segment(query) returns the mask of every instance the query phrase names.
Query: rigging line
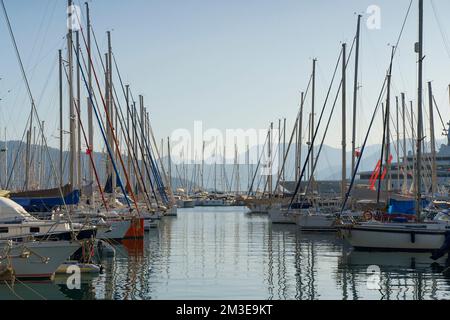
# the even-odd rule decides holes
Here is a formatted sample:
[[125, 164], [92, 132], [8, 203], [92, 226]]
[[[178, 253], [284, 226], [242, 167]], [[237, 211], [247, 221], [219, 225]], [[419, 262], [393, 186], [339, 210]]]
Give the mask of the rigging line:
[[[153, 173], [156, 180], [161, 197], [164, 203], [167, 204], [168, 202], [167, 194], [165, 193], [165, 189], [164, 185], [161, 180], [159, 169], [156, 163], [156, 167], [152, 169]], [[122, 89], [124, 95], [126, 98], [126, 94], [124, 86], [119, 68], [114, 54], [113, 53], [113, 58], [114, 62], [117, 72]], [[149, 124], [150, 133], [153, 139], [153, 143], [156, 145], [156, 143], [151, 125]], [[151, 154], [149, 154], [152, 166], [153, 168], [155, 164], [152, 158]], [[125, 118], [121, 109], [120, 108], [120, 114], [125, 122]], [[156, 146], [156, 151], [158, 158], [161, 159], [158, 150]], [[165, 169], [160, 159], [163, 173]], [[114, 91], [116, 95], [116, 99], [118, 99], [116, 90], [114, 86]], [[149, 151], [147, 141], [145, 141], [147, 150]], [[128, 114], [126, 115], [130, 115], [127, 107]], [[151, 148], [151, 144], [150, 142], [150, 150]], [[128, 128], [127, 131], [128, 133]]]
[[434, 104], [439, 116], [441, 123], [443, 127], [443, 130], [446, 134], [448, 130], [447, 130], [444, 122], [439, 108], [435, 99], [435, 97], [433, 94], [433, 100]]
[[[390, 123], [390, 101], [388, 100], [386, 104], [383, 121], [383, 135], [381, 152], [380, 163], [380, 167], [379, 171], [380, 173], [378, 178], [377, 201], [377, 206], [381, 205], [380, 204], [380, 199], [382, 178], [384, 169], [389, 171], [390, 167], [388, 159], [385, 164], [386, 168], [383, 167], [383, 162], [385, 161], [384, 157], [386, 152], [387, 157], [390, 156], [391, 151], [387, 146], [387, 141], [385, 141], [389, 138], [387, 131], [388, 126]], [[393, 48], [391, 57], [390, 64], [387, 76], [387, 89], [389, 93], [389, 89], [390, 90], [389, 86], [391, 83], [393, 65], [394, 57], [394, 52], [395, 48]], [[391, 180], [389, 175], [386, 179], [387, 183]], [[390, 187], [389, 186], [385, 192], [389, 192]]]
[[[127, 111], [130, 113], [134, 135], [136, 136], [136, 142], [138, 146], [142, 156], [142, 162], [144, 166], [147, 177], [150, 182], [150, 186], [157, 205], [159, 205], [158, 198], [153, 183], [149, 169], [149, 165], [146, 159], [144, 146], [145, 139], [142, 139], [142, 135], [139, 134], [138, 130], [143, 132], [143, 128], [141, 124], [142, 118], [141, 121], [139, 116], [137, 110], [133, 107], [134, 111], [132, 114], [130, 110]], [[140, 175], [144, 188], [144, 192], [147, 192], [144, 176], [139, 168], [139, 165], [137, 165], [138, 171]], [[130, 89], [130, 94], [132, 98], [134, 104], [135, 102], [133, 98], [132, 92]], [[136, 153], [136, 162], [138, 162], [137, 155]], [[141, 136], [141, 139], [138, 137]]]
[[[134, 159], [137, 159], [135, 151], [135, 146], [132, 142], [129, 131], [129, 127], [126, 123], [119, 100], [118, 94], [114, 85], [112, 85], [114, 94], [115, 96], [115, 100], [113, 95], [112, 99], [116, 102], [117, 102], [118, 106], [116, 106], [116, 111], [118, 110], [117, 114], [119, 115], [119, 120], [124, 138], [125, 138], [128, 150], [132, 151]], [[146, 196], [147, 198], [146, 205], [150, 211], [151, 207], [151, 200], [148, 194], [144, 179], [142, 174], [139, 169], [139, 165], [137, 160], [133, 160], [133, 169], [135, 172], [139, 172], [140, 179], [139, 181], [140, 187]], [[147, 165], [148, 164], [144, 163], [147, 172], [148, 178], [151, 179], [148, 170]], [[132, 116], [129, 109], [129, 105], [127, 103], [127, 115]], [[151, 189], [153, 189], [153, 184], [150, 179]], [[123, 89], [123, 84], [121, 79], [120, 80]], [[156, 194], [153, 192], [155, 195], [156, 198]]]
[[[375, 120], [376, 114], [379, 107], [382, 99], [384, 95], [383, 93], [387, 83], [387, 76], [386, 76], [379, 96], [377, 104], [374, 111], [373, 116], [369, 125], [369, 127], [365, 137], [363, 147], [361, 150], [360, 156], [358, 159], [354, 172], [351, 182], [341, 208], [340, 214], [341, 216], [344, 211], [351, 193], [352, 189], [354, 185], [357, 173], [361, 162], [371, 129]], [[411, 10], [413, 0], [411, 0], [404, 19], [395, 47], [393, 51], [393, 58], [397, 51], [398, 46], [402, 38], [403, 32]]]
[[28, 124], [30, 120], [31, 114], [29, 114], [28, 117], [26, 124], [25, 129], [23, 133], [22, 137], [16, 152], [15, 155], [12, 167], [9, 175], [8, 180], [6, 184], [6, 189], [7, 191], [10, 187], [10, 185], [12, 178], [12, 177], [14, 174], [15, 167], [17, 163], [19, 156], [20, 155], [22, 151], [23, 141], [28, 130]]
[[356, 164], [355, 171], [354, 175], [353, 176], [341, 209], [340, 214], [342, 214], [345, 209], [346, 206], [352, 189], [355, 182], [356, 176], [365, 150], [371, 129], [375, 121], [376, 115], [378, 112], [381, 102], [382, 98], [383, 100], [385, 88], [387, 83], [387, 76], [386, 76], [381, 89], [377, 103], [375, 107], [369, 127], [366, 134], [362, 147], [360, 151], [360, 155]]
[[441, 20], [438, 15], [434, 2], [434, 0], [431, 0], [431, 4], [435, 18], [437, 22], [444, 45], [446, 52], [450, 59], [450, 50], [449, 39], [447, 33], [446, 33]]
[[[51, 159], [46, 137], [45, 137], [42, 126], [36, 107], [34, 99], [25, 70], [23, 64], [14, 34], [8, 14], [3, 0], [1, 0], [3, 11], [8, 27], [11, 38], [20, 67], [24, 82], [25, 82], [27, 90], [32, 106], [32, 111], [30, 115], [30, 121], [32, 121], [33, 116], [33, 112], [34, 112], [38, 122], [39, 130], [42, 131], [45, 148], [47, 152], [47, 156]], [[69, 211], [65, 201], [63, 192], [61, 186], [57, 186], [59, 191], [66, 211]], [[53, 161], [50, 161], [51, 170], [52, 170], [56, 177], [59, 177], [53, 163]], [[69, 214], [69, 223], [71, 227], [73, 231], [71, 218]]]
[[332, 88], [339, 66], [342, 56], [343, 52], [341, 48], [338, 58], [334, 72], [324, 103], [318, 123], [315, 129], [314, 136], [312, 137], [305, 163], [303, 167], [300, 175], [294, 192], [291, 198], [290, 203], [288, 207], [288, 211], [290, 210], [294, 201], [296, 196], [297, 196], [301, 186], [302, 179], [304, 175], [309, 162], [315, 141], [319, 131], [320, 125], [322, 121], [328, 101]]
[[[288, 159], [288, 157], [292, 144], [294, 137], [299, 125], [299, 119], [303, 110], [305, 102], [305, 98], [304, 100], [300, 102], [300, 108], [297, 114], [297, 115], [294, 127], [292, 131], [292, 132], [286, 153], [283, 157], [283, 162], [280, 174], [277, 180], [275, 188], [276, 190], [279, 185], [281, 181], [282, 176], [285, 170], [286, 163]], [[309, 91], [312, 80], [312, 75], [311, 75], [307, 88], [305, 92], [305, 96], [307, 96]], [[301, 159], [298, 160], [301, 162]]]
[[[89, 153], [89, 158], [92, 165], [96, 181], [98, 185], [99, 191], [101, 195], [102, 201], [104, 205], [107, 212], [109, 212], [109, 208], [107, 204], [99, 177], [98, 173], [93, 156], [93, 150], [91, 150], [84, 126], [81, 120], [80, 115], [80, 107], [77, 102], [77, 98], [74, 98], [73, 101], [77, 114], [79, 121], [79, 125], [82, 130], [83, 135], [86, 145], [88, 145]], [[68, 73], [67, 75], [67, 71], [64, 67], [65, 74], [68, 81], [69, 80]]]
[[[83, 79], [86, 88], [89, 93], [89, 98], [93, 107], [100, 129], [112, 163], [115, 172], [118, 178], [119, 186], [124, 194], [128, 206], [131, 211], [132, 209], [131, 203], [126, 195], [127, 194], [124, 187], [121, 179], [120, 178], [119, 171], [114, 160], [114, 155], [108, 142], [105, 133], [104, 128], [100, 119], [100, 116], [97, 110], [98, 105], [94, 105], [94, 101], [92, 98], [92, 92], [90, 92], [86, 77], [80, 61], [80, 56], [76, 55], [77, 60], [78, 64], [78, 68], [80, 69]], [[98, 86], [103, 103], [105, 103], [103, 96], [101, 93], [99, 84], [97, 76], [95, 69], [93, 71]], [[139, 210], [135, 201], [135, 206], [139, 215]], [[80, 53], [84, 62], [84, 57], [81, 51]], [[112, 127], [111, 121], [108, 121], [110, 126]], [[117, 142], [114, 138], [114, 140], [117, 145]], [[107, 112], [106, 116], [109, 116]], [[106, 112], [106, 104], [105, 107]], [[84, 34], [83, 37], [84, 39]]]
[[[251, 185], [248, 192], [248, 196], [250, 196], [252, 191], [253, 191], [254, 184], [259, 170], [260, 164], [261, 166], [262, 156], [263, 158], [265, 148], [268, 142], [268, 135], [266, 135], [266, 139], [262, 149], [262, 151], [259, 157], [258, 163], [256, 168], [255, 171], [252, 181]], [[259, 187], [259, 182], [258, 184], [258, 189]]]
[[[107, 110], [106, 103], [103, 96], [97, 74], [95, 68], [93, 68], [93, 72], [96, 81], [106, 114], [107, 123], [111, 129], [114, 142], [118, 151], [120, 150], [118, 143], [110, 117], [110, 116]], [[119, 151], [118, 157], [122, 166], [128, 185], [130, 185], [130, 181], [128, 173], [121, 154]], [[124, 187], [120, 178], [117, 168], [115, 168], [118, 178], [119, 176], [120, 187], [131, 210], [131, 205]], [[129, 190], [135, 206], [138, 215], [140, 215], [140, 211], [136, 199], [135, 195], [133, 190]], [[83, 28], [81, 26], [80, 18], [77, 13], [78, 22], [80, 26], [80, 32], [83, 38], [84, 43], [86, 48], [88, 47]], [[82, 69], [79, 57], [77, 57], [80, 70], [84, 73]], [[114, 159], [114, 155], [109, 149], [111, 160]], [[92, 65], [92, 58], [89, 52], [89, 59]], [[86, 90], [90, 91], [88, 85]], [[112, 161], [114, 166], [115, 166], [114, 161]], [[86, 80], [85, 83], [87, 85]]]
[[[156, 193], [155, 194], [155, 189], [152, 182], [150, 172], [149, 174], [148, 164], [144, 156], [142, 160], [143, 160], [144, 166], [146, 170], [147, 176], [150, 182], [150, 185], [156, 201], [158, 205], [159, 205]], [[147, 190], [145, 184], [142, 173], [138, 170], [139, 174], [140, 174], [143, 185], [144, 186], [143, 190], [147, 195]], [[137, 138], [137, 142], [138, 142], [141, 153], [143, 154], [145, 153], [142, 144], [144, 144], [143, 140], [141, 145], [141, 141]], [[112, 85], [117, 100], [118, 100], [118, 96], [114, 85]], [[101, 60], [101, 56], [98, 45], [97, 43], [97, 50], [99, 55]], [[136, 125], [134, 125], [134, 130], [137, 137], [138, 137], [139, 136], [136, 131]], [[130, 92], [133, 102], [134, 103], [135, 103], [134, 98], [131, 91]], [[139, 117], [136, 113], [136, 121], [137, 119], [138, 121]], [[104, 70], [105, 68], [102, 60], [102, 64]], [[122, 86], [123, 88], [123, 84], [121, 79]], [[128, 113], [130, 113], [129, 109], [128, 111], [127, 109]], [[142, 132], [142, 126], [140, 126]], [[94, 36], [95, 38], [95, 33]], [[133, 122], [134, 124], [134, 119]]]
[[[335, 99], [330, 114], [328, 121], [326, 125], [324, 134], [323, 135], [319, 150], [315, 158], [315, 163], [314, 163], [312, 172], [311, 176], [313, 176], [317, 166], [321, 152], [322, 152], [326, 136], [327, 135], [334, 111], [340, 94], [341, 89], [343, 85], [343, 81], [341, 80], [340, 84], [336, 93]], [[355, 38], [348, 57], [347, 59], [345, 68], [347, 70], [353, 51], [356, 38]], [[305, 189], [305, 195], [306, 195], [309, 189], [313, 179], [309, 179], [307, 185]], [[301, 202], [300, 208], [302, 208], [304, 203], [303, 204], [304, 199], [302, 199], [302, 204]]]

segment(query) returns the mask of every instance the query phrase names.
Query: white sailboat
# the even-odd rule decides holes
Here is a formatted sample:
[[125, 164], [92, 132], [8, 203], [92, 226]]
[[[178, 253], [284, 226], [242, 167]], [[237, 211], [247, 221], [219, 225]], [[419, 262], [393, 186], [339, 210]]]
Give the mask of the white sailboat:
[[20, 243], [16, 243], [11, 241], [0, 241], [0, 252], [4, 252], [0, 257], [0, 266], [7, 266], [11, 267], [16, 278], [39, 279], [52, 279], [59, 266], [63, 263], [80, 248], [80, 244], [76, 241], [33, 241]]
[[78, 239], [89, 239], [96, 235], [96, 228], [92, 227], [84, 226], [80, 224], [66, 222], [48, 221], [39, 220], [33, 217], [21, 206], [9, 199], [0, 197], [0, 240], [5, 240], [26, 241], [27, 239], [66, 240], [71, 240], [74, 234], [77, 234]]

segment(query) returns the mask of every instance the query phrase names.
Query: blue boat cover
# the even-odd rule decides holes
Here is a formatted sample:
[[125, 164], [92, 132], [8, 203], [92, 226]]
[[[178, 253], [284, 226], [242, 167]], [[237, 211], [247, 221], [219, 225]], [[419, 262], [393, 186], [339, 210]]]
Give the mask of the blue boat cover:
[[[415, 215], [416, 213], [415, 209], [416, 205], [416, 201], [414, 200], [400, 200], [390, 199], [389, 206], [389, 214], [400, 214]], [[429, 205], [429, 201], [423, 198], [422, 203], [422, 208], [424, 208], [428, 206]]]
[[60, 206], [69, 205], [77, 205], [80, 201], [80, 190], [75, 190], [66, 196], [65, 195], [64, 199], [60, 197], [36, 198], [30, 197], [11, 197], [11, 201], [12, 200], [22, 206], [26, 211], [31, 212], [49, 212], [56, 208]]

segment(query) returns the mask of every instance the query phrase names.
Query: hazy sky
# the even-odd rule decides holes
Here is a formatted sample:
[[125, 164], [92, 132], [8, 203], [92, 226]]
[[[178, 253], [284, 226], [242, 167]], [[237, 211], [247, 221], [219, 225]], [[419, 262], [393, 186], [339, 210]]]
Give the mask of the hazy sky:
[[[192, 130], [194, 121], [203, 120], [205, 129], [266, 128], [270, 122], [286, 116], [290, 128], [298, 110], [300, 91], [305, 89], [311, 72], [312, 58], [318, 58], [317, 83], [317, 108], [320, 109], [343, 41], [352, 43], [356, 29], [356, 13], [364, 14], [361, 38], [360, 102], [358, 116], [358, 143], [361, 143], [389, 63], [390, 47], [397, 40], [410, 0], [278, 0], [159, 0], [90, 0], [93, 26], [102, 51], [106, 50], [106, 30], [112, 30], [114, 51], [125, 82], [131, 84], [134, 95], [143, 94], [151, 115], [153, 126], [158, 139], [169, 136], [174, 129], [184, 128]], [[4, 0], [8, 11], [41, 117], [46, 123], [46, 134], [51, 145], [57, 146], [58, 122], [58, 98], [57, 49], [65, 50], [66, 12], [64, 0]], [[450, 12], [450, 2], [446, 0], [433, 0], [434, 6], [444, 29], [440, 30], [430, 1], [425, 1], [425, 81], [432, 80], [436, 97], [445, 121], [450, 119], [448, 92], [450, 68], [450, 42], [444, 42], [441, 32], [448, 34], [450, 24], [444, 13]], [[0, 24], [1, 57], [0, 62], [0, 126], [8, 128], [9, 138], [21, 138], [30, 107], [3, 15]], [[413, 50], [417, 35], [417, 1], [414, 2], [395, 61], [393, 76], [393, 96], [406, 91], [409, 100], [416, 100], [416, 56]], [[341, 142], [341, 114], [336, 112], [327, 144], [338, 147]], [[380, 29], [367, 29], [366, 22], [369, 16], [366, 11], [372, 4], [381, 8]], [[348, 110], [351, 110], [353, 79], [353, 59], [348, 71]], [[379, 122], [370, 139], [370, 143], [380, 143], [380, 127]], [[436, 118], [436, 129], [441, 132], [442, 126]], [[308, 96], [307, 114], [310, 109]]]

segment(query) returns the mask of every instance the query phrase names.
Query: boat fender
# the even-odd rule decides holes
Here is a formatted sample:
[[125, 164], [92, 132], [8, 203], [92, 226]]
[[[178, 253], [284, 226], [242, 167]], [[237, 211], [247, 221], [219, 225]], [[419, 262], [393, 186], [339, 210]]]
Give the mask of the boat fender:
[[433, 252], [433, 254], [431, 257], [431, 259], [435, 260], [435, 261], [439, 259], [444, 256], [444, 255], [450, 251], [450, 231], [447, 231], [445, 234], [445, 240], [441, 248]]
[[411, 235], [411, 243], [414, 243], [412, 244], [416, 243], [416, 236], [415, 232], [412, 232]]
[[371, 212], [370, 211], [366, 211], [364, 214], [364, 217], [366, 221], [371, 221], [373, 218], [373, 216]]

